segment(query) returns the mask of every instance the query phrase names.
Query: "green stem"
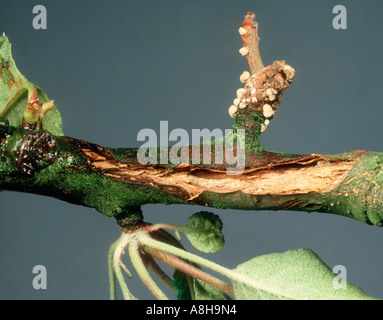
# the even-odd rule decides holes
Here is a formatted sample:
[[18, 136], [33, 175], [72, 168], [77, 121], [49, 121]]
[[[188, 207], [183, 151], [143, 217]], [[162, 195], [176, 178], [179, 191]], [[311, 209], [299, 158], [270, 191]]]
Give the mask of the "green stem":
[[173, 286], [173, 282], [171, 278], [168, 277], [160, 267], [154, 260], [151, 256], [147, 255], [146, 255], [142, 257], [142, 258], [144, 262], [155, 274], [171, 291], [175, 292], [175, 290]]
[[153, 294], [160, 300], [168, 300], [168, 298], [157, 285], [153, 280], [147, 270], [141, 258], [139, 250], [138, 243], [134, 241], [130, 243], [128, 247], [129, 249], [129, 254], [131, 261], [137, 272], [141, 278], [144, 283]]
[[143, 234], [138, 238], [139, 242], [150, 247], [164, 251], [177, 256], [181, 258], [192, 262], [206, 267], [224, 275], [228, 274], [231, 270], [221, 266], [213, 262], [186, 251], [161, 242], [153, 239], [147, 235]]
[[127, 234], [123, 233], [120, 238], [117, 242], [113, 257], [113, 269], [119, 283], [125, 300], [137, 300], [129, 290], [127, 286], [123, 275], [121, 270], [120, 263], [120, 259], [124, 251], [125, 246], [130, 242], [131, 236]]
[[160, 229], [166, 229], [174, 231], [176, 234], [177, 240], [180, 241], [181, 241], [181, 239], [179, 234], [180, 230], [182, 233], [182, 226], [172, 224], [164, 223], [158, 223], [150, 226], [146, 227], [147, 230], [151, 232], [156, 231]]
[[164, 223], [158, 223], [156, 224], [150, 225], [146, 227], [147, 230], [151, 232], [160, 229], [167, 229], [175, 231], [178, 231], [180, 227], [180, 226], [172, 224]]
[[112, 300], [116, 300], [116, 293], [115, 278], [115, 274], [113, 264], [113, 258], [114, 252], [117, 246], [118, 242], [118, 240], [111, 245], [108, 254], [108, 267], [109, 275], [110, 295], [110, 299]]
[[146, 247], [144, 250], [157, 259], [191, 276], [199, 279], [233, 296], [233, 291], [232, 287], [223, 281], [195, 267], [169, 254], [166, 254], [157, 249], [149, 248], [151, 247]]
[[225, 276], [231, 280], [246, 284], [255, 288], [274, 294], [281, 294], [278, 292], [274, 292], [268, 287], [263, 285], [257, 281], [246, 276], [238, 273], [235, 271], [222, 266], [215, 263], [211, 261], [191, 253], [164, 243], [155, 240], [151, 238], [146, 234], [142, 234], [138, 239], [139, 242], [144, 245], [170, 253], [184, 259], [200, 265], [210, 269]]

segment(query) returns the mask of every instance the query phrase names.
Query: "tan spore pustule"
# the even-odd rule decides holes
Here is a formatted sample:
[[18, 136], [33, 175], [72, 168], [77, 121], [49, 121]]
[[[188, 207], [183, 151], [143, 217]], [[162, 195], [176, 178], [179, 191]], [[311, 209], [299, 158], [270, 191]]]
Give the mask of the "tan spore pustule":
[[237, 98], [240, 99], [242, 98], [245, 93], [246, 95], [246, 89], [244, 88], [239, 88], [236, 92]]
[[247, 47], [242, 47], [239, 49], [239, 53], [243, 56], [246, 56], [249, 52], [249, 48]]
[[248, 30], [242, 27], [241, 26], [238, 30], [238, 31], [241, 36], [246, 34], [248, 31]]
[[235, 105], [232, 105], [230, 106], [228, 111], [230, 116], [233, 118], [235, 118], [236, 113], [238, 109]]
[[278, 92], [278, 91], [272, 88], [268, 88], [267, 90], [266, 88], [266, 94], [270, 101], [274, 101], [276, 99], [276, 95]]
[[249, 72], [248, 71], [244, 71], [241, 75], [240, 77], [240, 81], [243, 83], [245, 83], [250, 77], [251, 76]]
[[273, 116], [275, 112], [271, 105], [267, 104], [264, 104], [262, 108], [263, 114], [263, 115], [265, 118], [269, 118]]

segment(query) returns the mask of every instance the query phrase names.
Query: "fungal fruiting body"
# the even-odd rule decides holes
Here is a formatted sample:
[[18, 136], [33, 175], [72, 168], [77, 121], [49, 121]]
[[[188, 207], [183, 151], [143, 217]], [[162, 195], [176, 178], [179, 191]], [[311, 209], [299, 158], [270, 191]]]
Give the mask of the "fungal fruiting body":
[[241, 36], [247, 33], [247, 30], [245, 28], [241, 27], [238, 29], [238, 31]]
[[275, 89], [269, 88], [266, 91], [266, 93], [270, 101], [274, 101], [276, 99], [276, 95], [277, 91]]
[[241, 75], [240, 77], [240, 81], [243, 83], [245, 83], [250, 77], [250, 73], [248, 71], [244, 71]]
[[248, 47], [243, 47], [239, 49], [239, 53], [243, 56], [246, 56], [249, 52], [249, 51]]
[[262, 133], [266, 131], [267, 127], [265, 124], [261, 124], [261, 128], [260, 132]]
[[235, 105], [231, 105], [233, 106], [230, 106], [229, 111], [228, 109], [229, 115], [233, 118], [235, 118], [235, 115], [238, 109], [237, 108]]
[[242, 88], [239, 88], [236, 93], [238, 99], [241, 99], [244, 94], [246, 93], [246, 89]]
[[263, 114], [265, 118], [269, 118], [273, 116], [274, 115], [274, 111], [272, 107], [268, 104], [264, 104], [262, 110], [263, 108]]

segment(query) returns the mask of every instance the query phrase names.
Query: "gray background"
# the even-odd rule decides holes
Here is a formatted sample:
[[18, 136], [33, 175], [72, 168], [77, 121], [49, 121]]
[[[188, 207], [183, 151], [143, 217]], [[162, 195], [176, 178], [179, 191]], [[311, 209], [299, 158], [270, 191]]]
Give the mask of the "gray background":
[[[332, 27], [332, 9], [339, 1], [43, 1], [13, 1], [0, 1], [0, 32], [5, 31], [13, 46], [13, 55], [19, 69], [29, 80], [38, 85], [56, 102], [63, 118], [65, 134], [110, 147], [140, 146], [136, 139], [138, 131], [144, 128], [152, 128], [158, 132], [160, 119], [169, 121], [169, 129], [183, 128], [190, 132], [193, 128], [226, 129], [233, 123], [227, 111], [240, 85], [239, 76], [247, 67], [246, 61], [238, 52], [241, 42], [237, 31], [247, 10], [255, 12], [260, 25], [262, 61], [267, 65], [278, 59], [284, 59], [297, 70], [293, 85], [286, 91], [281, 106], [262, 139], [263, 146], [274, 151], [332, 154], [355, 149], [382, 151], [382, 128], [383, 24], [381, 17], [383, 3], [379, 1], [343, 1], [348, 13], [348, 29], [335, 31]], [[107, 253], [110, 244], [119, 237], [120, 231], [114, 220], [106, 218], [94, 210], [40, 196], [2, 191], [0, 195], [0, 299], [109, 299]], [[383, 298], [383, 255], [381, 249], [383, 230], [346, 218], [324, 214], [293, 212], [252, 212], [212, 209], [224, 222], [225, 248], [209, 258], [230, 268], [257, 255], [303, 247], [311, 248], [331, 267], [340, 264], [346, 266], [348, 279], [376, 298]], [[145, 217], [148, 222], [184, 223], [189, 216], [202, 208], [189, 206], [148, 205], [143, 207]], [[36, 31], [32, 26], [32, 7], [38, 4], [46, 5], [48, 13], [48, 29]], [[48, 290], [34, 290], [32, 286], [32, 267], [39, 264], [46, 266], [48, 273]], [[136, 275], [128, 284], [140, 299], [153, 299], [143, 286]]]

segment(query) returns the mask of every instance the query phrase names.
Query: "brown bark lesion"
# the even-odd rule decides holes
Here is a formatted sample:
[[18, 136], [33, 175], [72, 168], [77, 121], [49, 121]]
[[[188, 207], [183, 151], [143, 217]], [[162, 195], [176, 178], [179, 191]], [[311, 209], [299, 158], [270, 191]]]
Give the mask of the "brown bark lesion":
[[333, 191], [345, 178], [359, 157], [329, 157], [317, 154], [302, 156], [292, 159], [287, 159], [269, 163], [261, 166], [245, 168], [240, 175], [228, 175], [226, 170], [187, 164], [180, 164], [174, 167], [156, 164], [150, 164], [142, 165], [134, 161], [128, 162], [117, 161], [107, 149], [93, 144], [82, 142], [79, 149], [86, 158], [89, 166], [101, 174], [112, 179], [126, 183], [136, 184], [161, 189], [188, 201], [195, 199], [203, 192], [209, 191], [219, 194], [231, 193], [239, 191], [251, 195], [262, 195], [266, 194], [281, 195], [307, 194], [311, 192], [326, 193]]

